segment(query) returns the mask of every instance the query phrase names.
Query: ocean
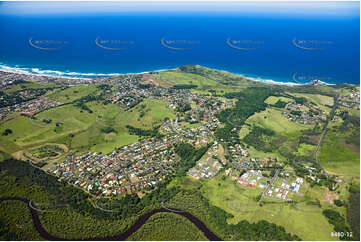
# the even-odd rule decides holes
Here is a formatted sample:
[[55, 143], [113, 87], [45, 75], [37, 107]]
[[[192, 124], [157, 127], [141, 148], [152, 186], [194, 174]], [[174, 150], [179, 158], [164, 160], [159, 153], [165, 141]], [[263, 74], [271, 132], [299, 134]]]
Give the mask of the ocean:
[[304, 3], [300, 6], [289, 4], [285, 6], [271, 6], [249, 5], [245, 8], [242, 4], [226, 3], [224, 9], [211, 4], [204, 9], [200, 3], [194, 7], [189, 3], [170, 4], [165, 7], [149, 7], [149, 3], [138, 2], [125, 4], [112, 2], [102, 5], [83, 3], [86, 7], [63, 2], [60, 7], [49, 2], [44, 8], [44, 3], [33, 3], [31, 6], [24, 2], [0, 2], [0, 69], [20, 72], [75, 77], [90, 77], [105, 76], [123, 73], [136, 73], [173, 68], [187, 64], [196, 64], [264, 80], [281, 82], [304, 83], [317, 79], [331, 84], [340, 83], [360, 84], [360, 29], [359, 2], [343, 3], [343, 5], [315, 7], [310, 3]]

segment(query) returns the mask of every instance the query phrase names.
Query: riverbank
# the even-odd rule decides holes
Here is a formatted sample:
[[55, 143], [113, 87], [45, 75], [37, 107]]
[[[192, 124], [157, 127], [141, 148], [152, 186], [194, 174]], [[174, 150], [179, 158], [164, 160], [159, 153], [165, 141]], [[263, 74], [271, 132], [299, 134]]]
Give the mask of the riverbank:
[[[164, 212], [177, 214], [182, 216], [186, 218], [195, 225], [198, 229], [202, 231], [205, 236], [211, 241], [220, 241], [222, 240], [206, 227], [204, 223], [190, 213], [178, 210], [162, 208], [161, 209], [157, 209], [147, 213], [139, 217], [138, 219], [128, 230], [121, 234], [115, 236], [87, 238], [82, 240], [89, 241], [97, 241], [114, 240], [123, 241], [127, 239], [131, 235], [137, 231], [142, 225], [146, 223], [149, 218], [153, 215], [159, 213], [164, 213]], [[15, 197], [5, 197], [0, 199], [0, 203], [4, 201], [20, 201], [27, 204], [31, 214], [35, 228], [42, 237], [47, 240], [57, 241], [74, 240], [80, 240], [78, 239], [74, 239], [62, 238], [52, 235], [46, 231], [42, 225], [37, 211], [34, 204], [31, 203], [31, 201], [25, 198]]]

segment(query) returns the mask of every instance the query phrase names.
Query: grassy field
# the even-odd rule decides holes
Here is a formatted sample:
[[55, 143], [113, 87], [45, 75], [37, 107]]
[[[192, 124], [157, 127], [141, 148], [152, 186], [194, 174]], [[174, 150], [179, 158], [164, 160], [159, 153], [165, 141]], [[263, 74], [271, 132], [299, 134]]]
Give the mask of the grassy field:
[[246, 123], [251, 124], [255, 124], [262, 127], [270, 129], [274, 131], [279, 134], [287, 136], [290, 134], [293, 135], [293, 134], [297, 135], [297, 136], [301, 134], [300, 131], [306, 129], [311, 128], [314, 126], [312, 125], [305, 125], [289, 121], [288, 119], [283, 116], [282, 111], [281, 109], [271, 108], [267, 108], [267, 109], [261, 112], [255, 114], [249, 118], [247, 119]]
[[257, 150], [252, 146], [248, 147], [250, 148], [247, 148], [249, 155], [250, 158], [261, 158], [261, 159], [266, 157], [271, 158], [277, 158], [281, 159], [285, 158], [282, 156], [277, 152], [265, 152]]
[[331, 110], [331, 108], [326, 106], [331, 106], [335, 103], [334, 102], [333, 98], [328, 96], [317, 94], [307, 94], [301, 93], [303, 94], [297, 93], [290, 94], [296, 97], [305, 97], [309, 102], [313, 102], [317, 104], [317, 106], [318, 106], [328, 114]]
[[197, 189], [201, 187], [202, 183], [203, 182], [199, 180], [191, 177], [189, 176], [186, 176], [182, 177], [176, 177], [169, 183], [167, 187], [170, 188], [176, 186], [180, 187], [183, 189], [188, 190]]
[[176, 72], [162, 71], [157, 74], [153, 74], [152, 77], [163, 86], [166, 87], [171, 87], [175, 85], [184, 84], [189, 84], [196, 85], [201, 89], [213, 87], [218, 87], [222, 86], [222, 85], [213, 80], [204, 77], [199, 75], [190, 73]]
[[312, 154], [313, 154], [313, 153], [316, 148], [316, 146], [308, 144], [302, 143], [301, 143], [298, 148], [297, 154], [301, 156], [308, 156]]
[[348, 112], [353, 116], [361, 117], [360, 116], [360, 110], [349, 108], [341, 106], [338, 106], [337, 110], [343, 111], [347, 111]]
[[[191, 91], [200, 94], [209, 95], [213, 94], [207, 90], [212, 89], [216, 94], [221, 95], [225, 93], [235, 92], [237, 88], [239, 90], [240, 89], [245, 88], [251, 85], [248, 81], [240, 76], [224, 71], [213, 70], [208, 68], [200, 67], [199, 70], [201, 70], [199, 74], [192, 73], [179, 71], [178, 72], [164, 71], [154, 74], [152, 74], [153, 79], [158, 82], [161, 86], [166, 87], [171, 87], [175, 85], [188, 84], [197, 85], [197, 88], [191, 89]], [[229, 78], [225, 81], [221, 82], [218, 80], [225, 80], [222, 78]]]
[[172, 241], [176, 240], [185, 241], [204, 241], [208, 240], [200, 230], [193, 224], [188, 220], [180, 215], [167, 213], [159, 213], [152, 216], [139, 230], [126, 239], [132, 241], [134, 240], [139, 241]]
[[244, 125], [243, 125], [239, 132], [240, 139], [242, 139], [251, 131], [249, 127], [250, 126]]
[[281, 97], [272, 96], [268, 97], [265, 101], [265, 103], [273, 105], [274, 104], [279, 100], [283, 101], [284, 102], [288, 102], [292, 101], [292, 99], [284, 97]]
[[96, 91], [97, 87], [94, 85], [78, 85], [66, 89], [64, 90], [60, 90], [54, 93], [49, 94], [48, 96], [50, 99], [58, 101], [63, 103], [67, 103], [75, 100], [88, 95]]
[[[130, 125], [138, 128], [149, 129], [162, 123], [161, 122], [165, 117], [172, 118], [176, 117], [173, 110], [169, 109], [167, 103], [157, 100], [145, 99], [145, 100], [132, 109], [127, 111], [126, 111], [115, 105], [109, 104], [104, 107], [104, 106], [93, 103], [89, 106], [97, 115], [96, 122], [88, 129], [75, 135], [73, 139], [72, 146], [75, 149], [85, 150], [90, 147], [91, 150], [106, 153], [111, 152], [115, 147], [119, 147], [137, 141], [138, 137], [135, 135], [130, 135], [125, 125]], [[102, 132], [101, 129], [108, 126], [112, 126], [116, 131], [108, 134]]]
[[[47, 143], [60, 143], [71, 146], [69, 149], [80, 151], [90, 150], [100, 152], [107, 153], [118, 147], [137, 141], [138, 137], [134, 135], [129, 135], [126, 125], [131, 125], [140, 128], [148, 129], [160, 124], [165, 117], [171, 118], [175, 117], [174, 111], [168, 108], [168, 104], [162, 101], [146, 99], [131, 110], [125, 111], [120, 107], [114, 104], [103, 105], [102, 103], [94, 101], [85, 104], [94, 112], [92, 113], [82, 110], [74, 105], [70, 104], [43, 111], [35, 116], [38, 120], [33, 120], [29, 118], [21, 116], [17, 117], [2, 124], [0, 128], [1, 133], [8, 128], [14, 132], [7, 136], [0, 136], [0, 150], [10, 154], [21, 150]], [[101, 130], [108, 126], [113, 126], [116, 132], [105, 133]], [[43, 118], [53, 120], [49, 124], [42, 122]]]
[[61, 87], [61, 85], [59, 84], [48, 84], [46, 85], [34, 83], [24, 83], [15, 86], [5, 91], [6, 93], [10, 93], [26, 89], [43, 89], [48, 88]]
[[[168, 108], [168, 103], [167, 103], [163, 101], [150, 99], [146, 99], [141, 103], [134, 109], [139, 112], [143, 110], [140, 108], [142, 104], [145, 105], [145, 113], [144, 117], [140, 118], [138, 125], [141, 123], [142, 127], [146, 127], [148, 124], [148, 128], [149, 127], [160, 124], [160, 122], [166, 118], [167, 117], [172, 119], [176, 117], [174, 112], [172, 109]], [[130, 116], [132, 115], [128, 115], [126, 116]]]
[[360, 154], [352, 151], [345, 146], [343, 139], [342, 134], [331, 131], [327, 132], [323, 143], [319, 151], [317, 156], [318, 160], [323, 168], [330, 172], [333, 172], [338, 174], [355, 175], [360, 175], [359, 171], [360, 169]]
[[[72, 105], [67, 105], [47, 110], [38, 114], [36, 116], [40, 121], [35, 121], [25, 117], [18, 117], [5, 123], [0, 129], [2, 130], [8, 128], [13, 130], [13, 134], [0, 138], [6, 140], [10, 144], [14, 144], [20, 147], [24, 148], [26, 147], [44, 143], [53, 138], [70, 134], [70, 133], [85, 129], [89, 127], [91, 120], [95, 120], [95, 116], [88, 113], [80, 113], [80, 109]], [[56, 123], [62, 123], [62, 130], [57, 132], [55, 131]], [[41, 122], [44, 119], [50, 119], [53, 121], [48, 124]]]
[[304, 240], [338, 240], [330, 236], [333, 229], [326, 219], [322, 214], [322, 209], [314, 206], [304, 205], [301, 207], [304, 209], [313, 212], [305, 212], [297, 210], [288, 204], [280, 203], [276, 200], [272, 199], [272, 201], [277, 203], [267, 203], [267, 199], [264, 200], [265, 204], [261, 207], [253, 198], [262, 192], [258, 189], [252, 189], [248, 188], [247, 190], [242, 189], [234, 182], [227, 178], [226, 180], [221, 179], [221, 175], [217, 177], [205, 183], [201, 189], [205, 196], [210, 200], [211, 204], [218, 206], [234, 216], [234, 218], [228, 219], [228, 223], [232, 223], [234, 224], [244, 219], [248, 220], [250, 222], [256, 222], [263, 219], [284, 227], [286, 231], [297, 235]]

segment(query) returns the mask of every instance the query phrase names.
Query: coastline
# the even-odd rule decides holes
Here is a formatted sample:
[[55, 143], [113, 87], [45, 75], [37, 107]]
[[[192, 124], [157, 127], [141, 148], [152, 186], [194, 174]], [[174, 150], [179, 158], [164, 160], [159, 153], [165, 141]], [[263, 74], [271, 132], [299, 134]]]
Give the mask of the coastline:
[[[0, 63], [0, 71], [15, 74], [43, 77], [64, 79], [81, 80], [93, 80], [99, 78], [104, 78], [117, 76], [126, 75], [147, 74], [153, 72], [159, 72], [171, 70], [175, 70], [177, 68], [162, 69], [146, 71], [134, 73], [126, 72], [128, 73], [89, 73], [69, 72], [65, 72], [53, 70], [42, 70], [39, 68], [33, 67], [35, 68], [28, 68], [12, 67], [8, 66], [3, 63]], [[202, 66], [207, 68], [219, 71], [226, 71], [232, 74], [240, 76], [252, 81], [256, 82], [260, 82], [265, 84], [276, 85], [297, 86], [308, 85], [312, 83], [311, 81], [306, 83], [288, 82], [277, 81], [270, 79], [265, 79], [258, 77], [253, 77], [249, 75], [245, 75], [243, 74], [221, 69], [211, 68], [213, 67]], [[326, 85], [334, 85], [336, 84], [325, 83], [327, 82], [320, 81], [321, 84]], [[49, 74], [53, 72], [55, 74]], [[79, 77], [84, 76], [86, 77]]]
[[[74, 80], [78, 79], [93, 80], [99, 78], [103, 78], [117, 76], [128, 75], [145, 74], [153, 72], [157, 72], [164, 71], [173, 70], [176, 68], [163, 69], [147, 71], [140, 72], [134, 73], [129, 72], [125, 73], [89, 73], [69, 72], [65, 72], [53, 70], [42, 70], [38, 68], [28, 68], [12, 67], [8, 66], [3, 63], [0, 63], [0, 71], [10, 73], [22, 75], [27, 75], [31, 76], [32, 75], [42, 77], [56, 78], [67, 79], [74, 79]], [[39, 73], [28, 71], [29, 70], [37, 70]], [[54, 74], [44, 74], [47, 73], [57, 73], [56, 75]], [[89, 76], [87, 77], [79, 77], [81, 76]]]

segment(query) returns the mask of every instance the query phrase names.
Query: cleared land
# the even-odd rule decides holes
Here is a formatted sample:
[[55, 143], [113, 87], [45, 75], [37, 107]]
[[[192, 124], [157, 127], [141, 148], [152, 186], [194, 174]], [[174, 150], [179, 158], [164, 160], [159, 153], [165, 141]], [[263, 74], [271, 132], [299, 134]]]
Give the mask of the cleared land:
[[323, 143], [319, 152], [317, 156], [318, 160], [323, 168], [330, 172], [338, 174], [355, 175], [359, 175], [360, 163], [360, 154], [356, 152], [351, 151], [344, 143], [342, 135], [338, 133], [332, 132], [327, 132]]
[[236, 183], [228, 178], [224, 180], [219, 176], [205, 183], [201, 190], [211, 203], [223, 209], [234, 216], [234, 218], [229, 219], [228, 222], [234, 224], [244, 219], [248, 220], [250, 222], [256, 222], [263, 219], [284, 227], [286, 231], [297, 235], [304, 240], [338, 240], [330, 235], [333, 229], [326, 219], [322, 214], [322, 209], [315, 206], [302, 205], [303, 210], [307, 208], [311, 212], [303, 212], [291, 207], [293, 206], [274, 199], [271, 200], [277, 203], [265, 203], [262, 207], [253, 199], [263, 191], [256, 189], [241, 189]]
[[[5, 123], [0, 127], [0, 133], [6, 129], [10, 129], [14, 132], [7, 136], [0, 136], [0, 146], [3, 152], [10, 153], [47, 143], [61, 143], [69, 146], [69, 149], [80, 151], [89, 150], [106, 153], [112, 151], [115, 147], [119, 147], [136, 141], [139, 137], [129, 134], [126, 125], [130, 125], [140, 128], [148, 129], [160, 124], [166, 117], [171, 118], [175, 117], [174, 111], [168, 108], [168, 104], [162, 101], [146, 99], [131, 110], [125, 111], [120, 107], [114, 104], [103, 105], [102, 103], [95, 101], [84, 103], [94, 112], [90, 113], [72, 104], [70, 104], [46, 110], [36, 115], [37, 120], [33, 120], [27, 117], [20, 116]], [[103, 131], [105, 127], [113, 127], [115, 132], [107, 133]], [[46, 119], [51, 119], [50, 123], [41, 122]]]
[[94, 85], [76, 85], [78, 86], [71, 87], [64, 90], [60, 90], [54, 93], [49, 94], [48, 96], [50, 99], [64, 103], [67, 103], [88, 95], [95, 92], [98, 88]]
[[290, 121], [285, 117], [284, 117], [282, 113], [283, 112], [281, 109], [271, 108], [267, 108], [266, 110], [255, 114], [249, 118], [247, 119], [246, 123], [251, 124], [255, 124], [262, 127], [273, 130], [274, 131], [282, 135], [286, 135], [293, 134], [300, 135], [300, 131], [306, 129], [312, 128], [314, 126], [312, 125], [305, 125], [297, 123]]
[[166, 87], [171, 87], [175, 85], [184, 84], [188, 84], [196, 85], [201, 89], [205, 88], [221, 86], [220, 84], [212, 80], [195, 74], [189, 73], [171, 72], [166, 71], [162, 72], [159, 72], [159, 74], [152, 74], [153, 78], [163, 86]]
[[328, 114], [329, 114], [332, 108], [329, 106], [333, 106], [334, 102], [333, 98], [332, 97], [318, 94], [309, 94], [301, 93], [303, 94], [295, 93], [291, 93], [292, 96], [299, 97], [305, 97], [309, 102], [313, 102], [322, 109]]
[[24, 89], [44, 89], [48, 88], [61, 87], [61, 85], [57, 84], [51, 84], [45, 85], [34, 83], [22, 83], [12, 88], [8, 89], [4, 92], [9, 93], [10, 93], [23, 90]]
[[265, 103], [273, 105], [274, 104], [279, 100], [283, 101], [284, 102], [288, 102], [292, 101], [292, 99], [284, 97], [281, 97], [272, 96], [268, 97], [265, 101]]

